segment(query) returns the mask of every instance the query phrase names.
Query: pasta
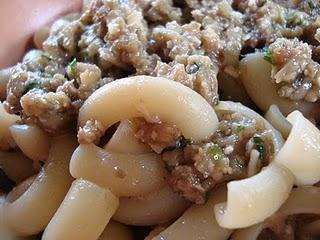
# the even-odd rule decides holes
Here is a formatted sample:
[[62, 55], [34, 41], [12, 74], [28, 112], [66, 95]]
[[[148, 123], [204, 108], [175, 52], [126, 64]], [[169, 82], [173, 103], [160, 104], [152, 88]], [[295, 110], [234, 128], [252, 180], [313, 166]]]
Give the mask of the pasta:
[[265, 115], [265, 117], [277, 130], [281, 132], [282, 135], [286, 140], [291, 130], [292, 126], [289, 121], [287, 121], [285, 117], [282, 114], [279, 109], [276, 105], [271, 105], [269, 109]]
[[[11, 125], [9, 128], [12, 136], [15, 142], [22, 151], [27, 156], [31, 159], [36, 162], [41, 161], [45, 161], [48, 157], [49, 150], [50, 146], [50, 140], [49, 136], [38, 127], [37, 126], [23, 125]], [[30, 142], [30, 138], [34, 140]]]
[[19, 116], [13, 115], [8, 114], [5, 110], [2, 103], [0, 103], [0, 113], [1, 117], [0, 122], [0, 141], [1, 145], [0, 146], [0, 150], [7, 150], [16, 146], [9, 129], [9, 126], [14, 124], [15, 123], [19, 120]]
[[133, 238], [132, 234], [129, 228], [126, 226], [117, 222], [111, 220], [103, 232], [100, 236], [98, 240], [110, 240], [114, 239], [121, 240], [132, 240]]
[[19, 183], [36, 173], [35, 169], [33, 167], [32, 161], [20, 152], [0, 152], [0, 165], [3, 170], [8, 176], [11, 179], [16, 183]]
[[319, 154], [319, 147], [320, 135], [319, 130], [298, 111], [295, 111], [287, 116], [288, 121], [292, 124], [292, 128], [285, 144], [276, 157], [275, 161], [282, 164], [291, 170], [295, 177], [295, 185], [307, 185], [317, 183], [320, 179], [320, 164], [318, 156]]
[[[154, 78], [146, 76], [138, 76], [126, 80], [116, 81], [106, 85], [95, 92], [86, 102], [80, 110], [79, 115], [79, 122], [80, 126], [84, 126], [87, 120], [91, 119], [95, 119], [101, 122], [106, 129], [118, 121], [135, 117], [144, 117], [151, 120], [156, 116], [163, 121], [176, 125], [183, 133], [186, 138], [191, 138], [195, 141], [204, 139], [209, 137], [216, 129], [218, 120], [215, 113], [208, 103], [196, 93], [185, 87], [172, 81], [166, 79]], [[106, 114], [102, 109], [108, 108], [111, 114]], [[180, 111], [179, 115], [175, 114], [175, 111]]]
[[225, 229], [220, 227], [213, 216], [214, 205], [222, 201], [225, 197], [225, 190], [222, 188], [210, 196], [206, 204], [201, 206], [193, 206], [186, 211], [179, 219], [166, 229], [157, 236], [153, 238], [153, 240], [174, 239], [198, 240], [203, 239], [210, 239], [225, 240], [229, 237], [232, 232], [232, 230]]
[[71, 187], [65, 198], [57, 211], [46, 228], [44, 233], [42, 239], [46, 240], [55, 239], [78, 239], [80, 240], [97, 239], [100, 235], [117, 208], [119, 203], [118, 199], [108, 190], [100, 187], [86, 180], [77, 179], [73, 182]]
[[[242, 60], [241, 67], [242, 80], [248, 94], [253, 100], [263, 111], [267, 111], [272, 104], [276, 103], [279, 108], [283, 114], [288, 115], [292, 110], [298, 109], [307, 115], [313, 117], [317, 114], [316, 109], [312, 103], [305, 102], [301, 101], [297, 102], [293, 102], [287, 99], [282, 98], [278, 95], [275, 87], [270, 80], [271, 70], [271, 64], [264, 60], [264, 55], [261, 53], [252, 53], [254, 54], [249, 54]], [[260, 93], [257, 89], [259, 89], [259, 86], [263, 86], [264, 90], [264, 98], [261, 98]], [[259, 76], [258, 78], [255, 76]]]
[[[79, 146], [75, 151], [72, 156], [70, 164], [70, 169], [71, 175], [75, 178], [83, 178], [110, 189], [116, 196], [136, 196], [145, 194], [153, 190], [160, 189], [165, 184], [164, 180], [166, 173], [163, 163], [159, 157], [153, 153], [137, 155], [133, 155], [109, 152], [102, 149], [92, 144], [85, 144]], [[148, 168], [148, 172], [143, 170]]]
[[1, 101], [5, 99], [6, 97], [6, 90], [7, 84], [8, 82], [10, 77], [10, 73], [11, 69], [9, 68], [5, 69], [0, 70], [0, 99]]
[[[258, 223], [263, 221], [277, 211], [281, 205], [285, 202], [289, 195], [293, 184], [293, 177], [290, 171], [286, 169], [286, 168], [276, 164], [271, 164], [255, 176], [239, 181], [232, 181], [228, 183], [228, 198], [226, 203], [218, 204], [215, 207], [215, 216], [220, 226], [227, 228], [244, 228]], [[273, 196], [272, 202], [269, 201], [268, 196]]]
[[126, 198], [120, 198], [120, 207], [116, 212], [113, 218], [118, 221], [130, 225], [136, 225], [141, 226], [154, 225], [168, 222], [170, 220], [182, 214], [181, 213], [191, 204], [171, 190], [169, 186], [166, 186], [161, 189], [143, 196], [134, 197]]
[[[68, 134], [58, 137], [53, 140], [48, 159], [43, 169], [34, 179], [28, 188], [22, 187], [24, 191], [19, 191], [19, 186], [11, 192], [12, 198], [4, 203], [4, 218], [7, 225], [19, 235], [30, 235], [38, 233], [44, 229], [56, 211], [68, 190], [72, 180], [68, 170], [68, 161], [75, 146], [74, 139]], [[37, 204], [40, 202], [39, 201], [47, 204]]]
[[148, 0], [83, 0], [78, 7], [82, 12], [71, 12], [40, 28], [32, 36], [33, 45], [21, 58], [21, 62], [0, 71], [0, 240], [181, 240], [314, 240], [320, 238], [320, 132], [319, 128], [320, 114], [320, 5], [319, 1], [239, 0], [190, 0], [186, 1]]
[[112, 137], [109, 141], [104, 147], [107, 151], [111, 151], [121, 153], [136, 154], [140, 154], [147, 153], [152, 151], [148, 146], [138, 141], [136, 137], [134, 136], [135, 132], [135, 127], [133, 122], [129, 120], [123, 120], [125, 121], [121, 121], [115, 132]]
[[[264, 229], [269, 228], [274, 229], [272, 230], [277, 230], [278, 226], [276, 225], [281, 225], [281, 222], [285, 221], [286, 217], [298, 214], [319, 214], [319, 210], [318, 203], [320, 195], [319, 196], [319, 191], [318, 187], [304, 186], [305, 187], [300, 187], [293, 189], [287, 201], [279, 210], [275, 215], [273, 220], [267, 220], [262, 223], [253, 226], [249, 228], [235, 231], [231, 239], [236, 240], [257, 239], [258, 237]], [[279, 232], [281, 237], [285, 237], [284, 233]], [[319, 229], [318, 232], [319, 235]]]

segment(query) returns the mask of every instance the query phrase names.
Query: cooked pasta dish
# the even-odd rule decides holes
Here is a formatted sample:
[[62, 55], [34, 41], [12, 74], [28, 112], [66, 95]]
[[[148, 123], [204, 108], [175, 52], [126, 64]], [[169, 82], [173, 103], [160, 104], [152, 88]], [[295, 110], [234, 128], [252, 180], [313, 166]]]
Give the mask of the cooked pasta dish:
[[33, 35], [33, 47], [26, 52], [20, 63], [0, 71], [0, 240], [39, 240], [200, 240], [307, 240], [320, 239], [320, 130], [320, 2], [313, 0], [107, 0], [83, 1], [82, 13], [70, 13], [39, 29]]

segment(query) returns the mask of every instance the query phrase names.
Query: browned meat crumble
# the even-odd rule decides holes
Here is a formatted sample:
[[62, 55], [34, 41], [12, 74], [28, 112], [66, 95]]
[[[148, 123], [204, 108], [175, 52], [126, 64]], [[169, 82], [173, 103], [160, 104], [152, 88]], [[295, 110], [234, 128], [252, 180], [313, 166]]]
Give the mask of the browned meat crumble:
[[296, 39], [288, 40], [290, 39], [280, 38], [270, 45], [268, 53], [272, 64], [272, 79], [278, 87], [278, 92], [280, 96], [288, 98], [295, 101], [302, 100], [312, 102], [316, 102], [320, 96], [320, 64], [312, 59], [312, 49], [308, 44]]
[[[37, 123], [48, 132], [55, 132], [74, 121], [78, 109], [91, 93], [106, 83], [125, 76], [145, 74], [155, 76], [162, 76], [180, 82], [198, 92], [211, 104], [215, 104], [218, 99], [217, 76], [220, 83], [233, 81], [235, 86], [241, 87], [239, 76], [239, 59], [244, 54], [266, 46], [272, 49], [274, 40], [283, 37], [287, 39], [281, 46], [283, 55], [294, 46], [303, 45], [307, 48], [308, 56], [299, 62], [303, 61], [309, 63], [299, 73], [298, 87], [282, 83], [279, 89], [280, 96], [295, 100], [317, 101], [319, 93], [317, 83], [317, 63], [320, 59], [319, 35], [320, 35], [318, 14], [320, 10], [318, 1], [279, 1], [259, 0], [255, 1], [221, 0], [216, 1], [206, 0], [167, 1], [161, 0], [134, 0], [122, 1], [110, 0], [106, 1], [94, 0], [82, 15], [62, 18], [52, 24], [48, 38], [41, 45], [43, 50], [34, 50], [25, 57], [23, 62], [15, 66], [11, 75], [7, 89], [6, 110], [11, 113], [21, 113], [24, 120]], [[51, 93], [50, 96], [63, 96], [62, 92], [69, 98], [67, 106], [65, 101], [57, 101], [54, 107], [50, 101], [45, 101], [35, 112], [23, 108], [32, 105], [40, 96], [40, 91], [27, 93], [33, 88], [41, 90], [41, 98], [48, 99], [45, 95]], [[222, 96], [226, 98], [233, 97], [231, 92], [224, 92], [222, 83]], [[27, 96], [22, 106], [22, 97], [27, 94], [34, 95], [36, 92], [36, 96]], [[50, 120], [55, 110], [59, 118]], [[289, 41], [297, 42], [291, 45]]]
[[[193, 143], [183, 137], [178, 129], [165, 123], [149, 123], [144, 121], [138, 125], [138, 129], [136, 135], [139, 140], [147, 144], [155, 151], [162, 154], [162, 158], [165, 162], [170, 174], [167, 181], [174, 191], [180, 193], [187, 199], [198, 204], [203, 204], [206, 200], [206, 195], [208, 191], [219, 184], [232, 179], [240, 179], [254, 174], [260, 171], [261, 168], [266, 165], [272, 160], [274, 153], [270, 132], [266, 130], [263, 122], [255, 119], [248, 118], [240, 113], [230, 112], [219, 112], [220, 123], [217, 131], [208, 142]], [[253, 163], [253, 168], [248, 166], [251, 160]]]

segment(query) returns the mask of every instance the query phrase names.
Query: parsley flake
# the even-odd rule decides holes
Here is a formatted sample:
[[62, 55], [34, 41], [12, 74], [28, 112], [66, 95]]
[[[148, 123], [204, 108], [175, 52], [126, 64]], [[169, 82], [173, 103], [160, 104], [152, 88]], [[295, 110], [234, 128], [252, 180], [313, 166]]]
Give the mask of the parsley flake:
[[70, 64], [68, 66], [68, 71], [72, 77], [76, 77], [77, 73], [77, 68], [76, 70], [77, 64], [77, 60], [75, 57]]
[[253, 141], [255, 145], [257, 150], [259, 153], [259, 157], [262, 161], [263, 157], [264, 159], [265, 153], [264, 140], [260, 137], [262, 136], [255, 135], [257, 136], [253, 136]]
[[272, 64], [273, 60], [272, 62], [272, 53], [268, 50], [264, 52], [264, 60], [265, 60]]
[[224, 153], [222, 149], [217, 145], [214, 145], [209, 148], [209, 152], [213, 160], [216, 161], [222, 160], [223, 156], [224, 158]]

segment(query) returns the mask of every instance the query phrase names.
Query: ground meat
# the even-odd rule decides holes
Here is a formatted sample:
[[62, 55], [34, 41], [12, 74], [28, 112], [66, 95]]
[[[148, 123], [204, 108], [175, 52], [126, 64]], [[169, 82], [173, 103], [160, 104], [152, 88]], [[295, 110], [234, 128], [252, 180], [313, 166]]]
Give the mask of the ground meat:
[[77, 108], [72, 103], [67, 95], [63, 92], [58, 92], [56, 93], [52, 92], [46, 93], [45, 91], [38, 89], [32, 89], [20, 99], [21, 106], [23, 110], [22, 114], [22, 118], [25, 122], [30, 123], [34, 123], [36, 124], [50, 133], [56, 132], [56, 131], [67, 128], [71, 121], [71, 120], [76, 118]]
[[166, 148], [171, 147], [175, 147], [178, 140], [181, 136], [181, 132], [177, 128], [177, 127], [164, 123], [152, 123], [144, 121], [141, 121], [139, 124], [138, 129], [135, 135], [140, 141], [150, 146], [155, 152], [160, 153]]
[[288, 40], [290, 39], [280, 38], [270, 45], [267, 53], [269, 60], [272, 64], [272, 72], [271, 74], [272, 80], [277, 86], [279, 95], [282, 97], [288, 98], [295, 101], [302, 100], [312, 102], [316, 102], [320, 96], [320, 64], [316, 62], [312, 58], [312, 49], [308, 44], [296, 39]]
[[[294, 60], [304, 66], [293, 70], [298, 77], [286, 84], [283, 80], [278, 84], [280, 96], [295, 100], [317, 101], [319, 97], [318, 85], [318, 65], [316, 61], [320, 61], [320, 21], [318, 17], [320, 13], [318, 1], [309, 1], [221, 0], [216, 1], [206, 0], [167, 1], [159, 0], [130, 0], [126, 1], [108, 0], [93, 0], [81, 16], [63, 17], [52, 24], [48, 38], [43, 42], [43, 51], [38, 50], [32, 51], [25, 56], [23, 63], [16, 65], [13, 69], [7, 89], [6, 109], [11, 113], [21, 113], [25, 119], [35, 119], [31, 116], [28, 116], [21, 106], [20, 99], [33, 87], [49, 93], [65, 92], [74, 106], [80, 107], [84, 100], [104, 84], [119, 78], [134, 75], [144, 75], [161, 76], [179, 82], [198, 92], [211, 104], [215, 104], [218, 98], [217, 75], [220, 82], [239, 82], [239, 60], [242, 55], [259, 48], [276, 46], [279, 38], [298, 39], [304, 43], [308, 51], [308, 57]], [[76, 58], [78, 75], [70, 76], [69, 66]], [[300, 42], [292, 45], [297, 47], [304, 44]]]
[[194, 55], [190, 56], [183, 56], [177, 57], [175, 61], [169, 64], [158, 62], [158, 63], [152, 75], [159, 76], [169, 78], [181, 83], [193, 89], [203, 96], [207, 101], [213, 104], [216, 102], [218, 93], [217, 79], [217, 75], [218, 69], [215, 63], [212, 62], [209, 57], [200, 55]]
[[80, 144], [97, 143], [99, 142], [100, 138], [104, 135], [105, 131], [105, 128], [101, 122], [97, 120], [88, 120], [84, 126], [79, 128], [78, 135], [78, 141]]
[[168, 178], [168, 182], [172, 189], [182, 195], [187, 199], [196, 203], [203, 203], [207, 192], [219, 184], [232, 179], [239, 179], [253, 175], [260, 171], [262, 167], [268, 164], [274, 158], [274, 152], [270, 134], [264, 127], [264, 123], [257, 120], [249, 118], [239, 113], [227, 112], [219, 112], [219, 117], [220, 121], [218, 129], [208, 142], [180, 144], [173, 150], [167, 148], [162, 154], [162, 158], [165, 162], [170, 174]]
[[181, 21], [182, 12], [181, 9], [173, 6], [173, 1], [171, 0], [156, 0], [154, 1], [149, 1], [149, 8], [146, 12], [146, 17], [149, 21], [154, 22], [166, 23], [170, 21], [182, 22]]
[[171, 186], [174, 191], [179, 193], [187, 199], [197, 204], [201, 204], [205, 203], [206, 199], [206, 194], [208, 190], [212, 188], [212, 183], [210, 178], [204, 179], [202, 175], [194, 168], [190, 166], [177, 166], [172, 170], [168, 180], [169, 185]]

